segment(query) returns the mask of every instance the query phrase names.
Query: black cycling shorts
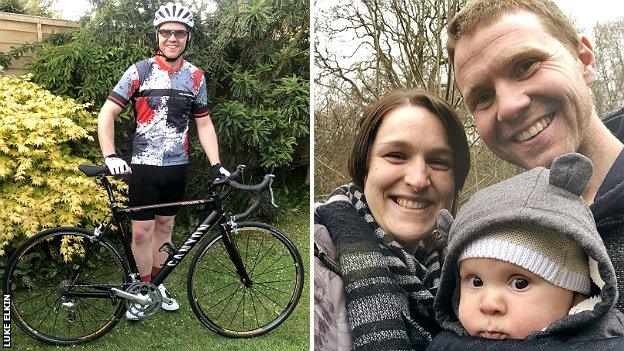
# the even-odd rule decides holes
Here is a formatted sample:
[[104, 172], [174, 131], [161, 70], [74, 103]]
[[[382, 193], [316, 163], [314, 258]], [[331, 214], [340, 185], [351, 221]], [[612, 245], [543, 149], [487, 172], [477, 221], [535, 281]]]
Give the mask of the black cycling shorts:
[[[132, 172], [129, 177], [129, 207], [181, 201], [184, 199], [184, 192], [187, 180], [188, 165], [158, 166], [134, 164], [130, 166]], [[175, 216], [178, 210], [178, 206], [170, 206], [161, 208], [143, 210], [129, 213], [132, 220], [154, 220], [156, 215], [165, 216]]]

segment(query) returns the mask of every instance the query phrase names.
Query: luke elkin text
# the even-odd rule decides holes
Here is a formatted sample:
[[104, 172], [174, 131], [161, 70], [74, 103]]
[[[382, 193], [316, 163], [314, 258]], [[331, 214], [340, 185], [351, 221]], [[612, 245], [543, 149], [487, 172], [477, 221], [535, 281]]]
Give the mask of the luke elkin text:
[[3, 348], [11, 348], [11, 316], [10, 307], [11, 303], [10, 296], [11, 295], [5, 294], [3, 300]]

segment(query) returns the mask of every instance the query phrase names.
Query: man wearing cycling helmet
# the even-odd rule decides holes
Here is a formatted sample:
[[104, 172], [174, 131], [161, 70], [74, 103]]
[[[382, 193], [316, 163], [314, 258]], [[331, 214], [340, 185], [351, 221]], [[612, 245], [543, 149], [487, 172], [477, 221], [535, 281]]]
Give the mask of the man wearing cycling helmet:
[[[196, 121], [200, 142], [212, 166], [213, 177], [218, 178], [229, 176], [229, 172], [220, 165], [217, 137], [208, 111], [206, 84], [203, 71], [183, 59], [182, 55], [186, 50], [191, 38], [190, 32], [194, 24], [192, 11], [180, 4], [168, 2], [156, 11], [153, 21], [158, 48], [155, 56], [137, 63], [128, 68], [109, 95], [98, 116], [98, 136], [105, 163], [113, 175], [129, 174], [129, 206], [136, 206], [178, 201], [182, 200], [186, 182], [188, 163], [188, 128], [191, 117]], [[138, 268], [141, 281], [148, 282], [156, 274], [167, 258], [167, 254], [159, 249], [166, 243], [171, 243], [171, 235], [177, 207], [168, 207], [152, 210], [145, 210], [132, 213], [132, 249]], [[115, 154], [114, 137], [114, 119], [126, 106], [132, 102], [136, 125], [130, 165]], [[171, 299], [171, 303], [163, 303], [162, 308], [170, 312], [179, 309], [178, 301]], [[158, 287], [163, 296], [171, 298], [163, 284]], [[126, 318], [133, 320], [139, 317], [127, 311]]]

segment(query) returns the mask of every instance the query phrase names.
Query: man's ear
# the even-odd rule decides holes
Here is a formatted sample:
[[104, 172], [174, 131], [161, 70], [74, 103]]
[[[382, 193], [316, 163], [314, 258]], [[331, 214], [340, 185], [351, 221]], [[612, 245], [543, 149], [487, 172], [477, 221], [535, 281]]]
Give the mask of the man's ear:
[[582, 66], [582, 70], [584, 79], [587, 85], [591, 85], [596, 79], [596, 74], [595, 70], [596, 66], [595, 56], [594, 54], [592, 45], [589, 40], [586, 36], [581, 36], [579, 42], [577, 50], [578, 52], [578, 57]]

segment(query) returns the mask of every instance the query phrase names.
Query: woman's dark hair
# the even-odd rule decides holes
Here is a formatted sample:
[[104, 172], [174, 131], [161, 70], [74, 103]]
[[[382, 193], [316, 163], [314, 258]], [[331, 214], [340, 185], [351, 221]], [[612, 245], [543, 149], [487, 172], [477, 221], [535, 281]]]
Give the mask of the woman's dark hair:
[[453, 153], [455, 199], [463, 186], [470, 167], [470, 156], [468, 143], [464, 127], [456, 112], [445, 100], [427, 91], [420, 89], [396, 90], [390, 92], [377, 101], [373, 103], [366, 109], [362, 118], [359, 122], [356, 136], [349, 160], [349, 171], [352, 181], [359, 190], [364, 191], [364, 180], [367, 174], [370, 149], [380, 125], [385, 115], [394, 109], [405, 106], [417, 106], [425, 108], [439, 118], [444, 128]]

